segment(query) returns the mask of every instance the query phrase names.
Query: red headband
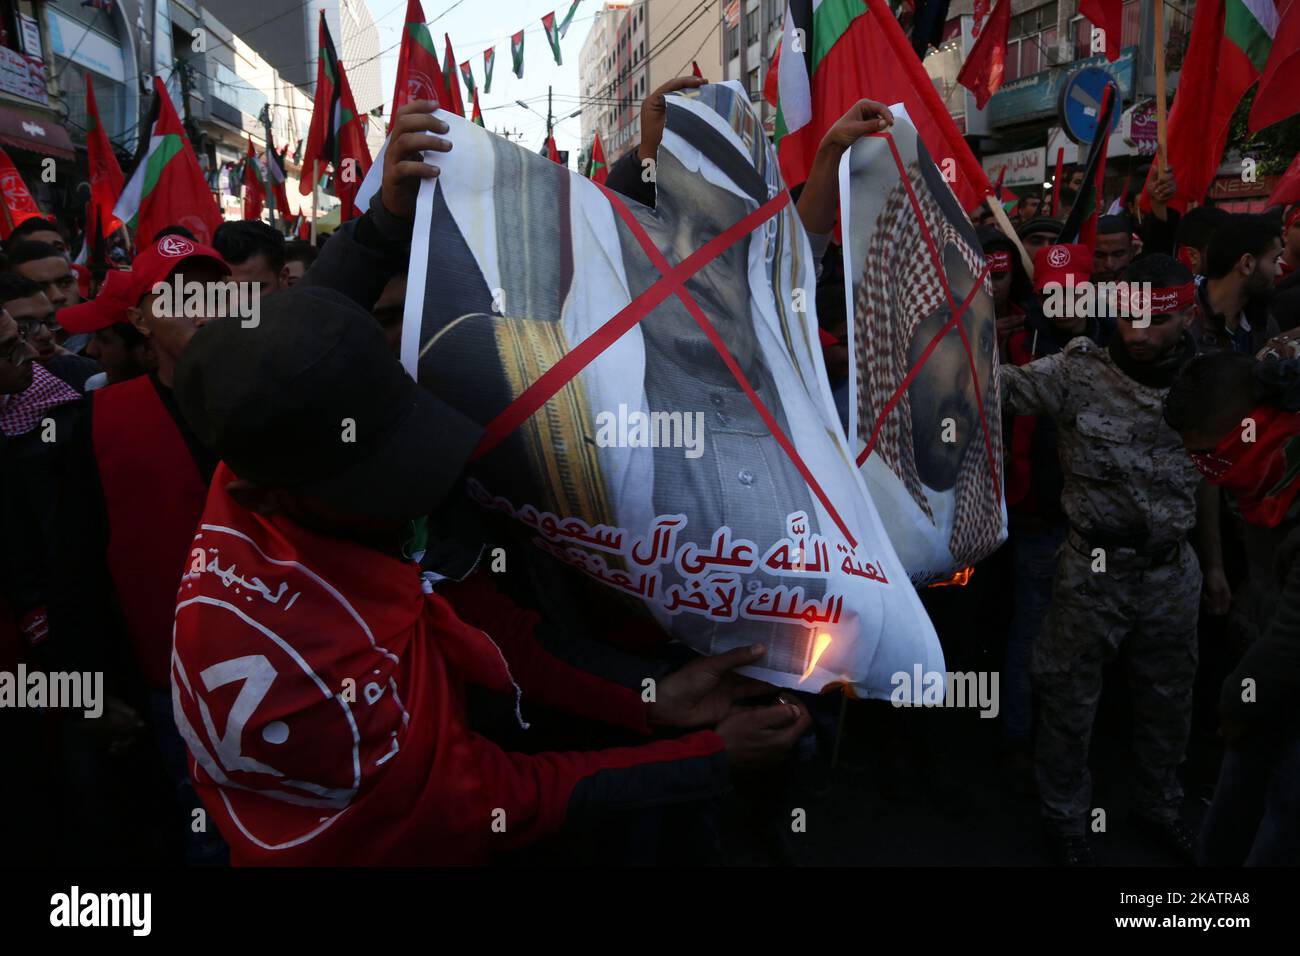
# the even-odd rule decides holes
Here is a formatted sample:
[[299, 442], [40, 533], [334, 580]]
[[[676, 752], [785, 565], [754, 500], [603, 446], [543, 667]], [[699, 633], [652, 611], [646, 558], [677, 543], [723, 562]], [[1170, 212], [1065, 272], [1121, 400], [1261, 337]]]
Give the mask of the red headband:
[[1123, 294], [1128, 297], [1128, 316], [1169, 314], [1183, 311], [1194, 305], [1196, 294], [1196, 283], [1192, 281], [1179, 286], [1153, 288], [1150, 292], [1150, 302], [1146, 302], [1145, 289], [1139, 289], [1131, 293], [1131, 286], [1123, 286]]
[[991, 273], [999, 275], [1005, 274], [1011, 271], [1011, 256], [1009, 251], [1003, 250], [996, 250], [986, 253], [986, 260]]

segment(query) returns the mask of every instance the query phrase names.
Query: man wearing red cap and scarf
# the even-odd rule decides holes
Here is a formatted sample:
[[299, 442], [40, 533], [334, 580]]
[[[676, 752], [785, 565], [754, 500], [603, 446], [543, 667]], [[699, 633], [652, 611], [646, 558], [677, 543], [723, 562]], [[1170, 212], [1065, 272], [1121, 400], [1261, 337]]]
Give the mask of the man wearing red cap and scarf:
[[1181, 819], [1182, 790], [1177, 775], [1190, 729], [1192, 688], [1197, 656], [1196, 630], [1202, 574], [1187, 538], [1196, 523], [1199, 474], [1187, 459], [1176, 434], [1162, 419], [1162, 401], [1176, 371], [1195, 351], [1187, 329], [1194, 313], [1192, 274], [1168, 256], [1153, 255], [1131, 265], [1123, 277], [1128, 283], [1150, 283], [1151, 301], [1130, 302], [1108, 348], [1080, 335], [1060, 352], [1022, 366], [1000, 368], [1005, 410], [1051, 418], [1056, 424], [1064, 484], [1060, 502], [1070, 527], [1059, 560], [1046, 629], [1034, 648], [1032, 670], [1040, 701], [1035, 748], [1036, 773], [1045, 821], [1062, 863], [1077, 864], [1092, 860], [1087, 835], [1092, 797], [1087, 752], [1105, 667], [1123, 645], [1133, 687], [1135, 774], [1133, 821], [1152, 839], [1187, 861], [1194, 856], [1194, 838]]
[[1263, 610], [1259, 635], [1223, 684], [1219, 706], [1222, 730], [1229, 743], [1213, 801], [1204, 823], [1198, 860], [1204, 865], [1294, 865], [1300, 862], [1300, 379], [1300, 362], [1258, 361], [1245, 355], [1218, 353], [1195, 358], [1179, 375], [1166, 401], [1166, 420], [1179, 431], [1193, 461], [1211, 483], [1222, 488], [1252, 533], [1243, 537], [1251, 576], [1260, 578], [1257, 587], [1274, 598]]

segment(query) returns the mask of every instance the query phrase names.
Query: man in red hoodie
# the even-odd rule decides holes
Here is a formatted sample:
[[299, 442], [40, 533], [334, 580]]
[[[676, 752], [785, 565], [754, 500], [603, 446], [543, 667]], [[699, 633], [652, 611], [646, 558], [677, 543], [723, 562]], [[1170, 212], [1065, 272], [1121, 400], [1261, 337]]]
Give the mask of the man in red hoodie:
[[[175, 370], [178, 406], [205, 445], [221, 457], [178, 592], [171, 672], [175, 721], [191, 752], [195, 786], [239, 864], [469, 864], [608, 814], [716, 796], [733, 770], [781, 760], [810, 723], [806, 710], [793, 701], [743, 708], [736, 701], [771, 689], [733, 676], [730, 669], [756, 660], [762, 648], [744, 648], [713, 659], [699, 659], [659, 681], [653, 705], [635, 690], [604, 681], [549, 656], [532, 638], [537, 616], [514, 607], [480, 579], [449, 587], [408, 557], [432, 512], [466, 506], [455, 492], [481, 429], [411, 381], [391, 353], [382, 330], [359, 305], [333, 290], [301, 285], [266, 297], [264, 321], [252, 329], [226, 320], [199, 329]], [[465, 689], [472, 684], [509, 696], [524, 727], [531, 700], [640, 732], [717, 725], [639, 746], [582, 752], [510, 753], [475, 732], [466, 718]]]

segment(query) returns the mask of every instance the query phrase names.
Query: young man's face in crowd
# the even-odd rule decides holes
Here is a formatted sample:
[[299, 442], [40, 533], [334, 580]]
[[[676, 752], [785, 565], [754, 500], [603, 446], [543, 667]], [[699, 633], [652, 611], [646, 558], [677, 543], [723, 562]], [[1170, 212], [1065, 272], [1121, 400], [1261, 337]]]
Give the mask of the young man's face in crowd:
[[259, 253], [251, 256], [240, 264], [231, 264], [231, 272], [230, 279], [237, 282], [257, 283], [260, 287], [260, 293], [265, 295], [278, 289], [287, 282], [287, 265], [278, 270], [272, 268], [265, 255]]
[[1041, 207], [1041, 200], [1036, 197], [1028, 197], [1020, 203], [1018, 212], [1020, 221], [1026, 222], [1038, 215]]
[[1098, 282], [1104, 281], [1108, 282], [1117, 281], [1131, 262], [1134, 255], [1131, 235], [1127, 232], [1099, 234], [1096, 239], [1092, 279]]
[[999, 312], [1005, 309], [1009, 301], [1010, 292], [1013, 280], [1013, 272], [1009, 270], [1002, 273], [996, 273], [990, 272], [994, 303]]
[[0, 395], [14, 394], [24, 391], [31, 385], [33, 372], [31, 362], [33, 355], [31, 348], [24, 340], [17, 323], [7, 311], [0, 311]]
[[1136, 362], [1155, 362], [1164, 357], [1178, 345], [1185, 329], [1189, 328], [1195, 314], [1195, 306], [1181, 312], [1152, 315], [1149, 324], [1139, 325], [1131, 318], [1121, 317], [1117, 319], [1118, 330], [1126, 350]]
[[[942, 336], [909, 389], [914, 450], [918, 476], [926, 486], [939, 492], [954, 488], [962, 460], [971, 441], [980, 441], [979, 396], [962, 335], [955, 326]], [[992, 299], [982, 290], [977, 292], [959, 322], [973, 354], [979, 390], [986, 389], [991, 371], [996, 338]], [[909, 362], [916, 367], [933, 338], [949, 323], [953, 313], [946, 301], [919, 324], [914, 332], [909, 347]], [[956, 247], [950, 244], [945, 250], [944, 263], [952, 294], [959, 309], [977, 281]]]
[[33, 231], [24, 238], [28, 240], [42, 242], [50, 245], [63, 255], [67, 256], [69, 251], [67, 243], [61, 234], [55, 229]]
[[14, 269], [17, 273], [42, 285], [44, 292], [56, 310], [80, 303], [81, 299], [79, 294], [76, 275], [66, 258], [62, 256], [55, 256], [22, 263]]
[[38, 360], [45, 361], [57, 354], [57, 345], [56, 334], [59, 330], [55, 316], [55, 308], [43, 292], [28, 297], [10, 300], [3, 305], [10, 316], [26, 330], [27, 340]]
[[1265, 252], [1255, 260], [1254, 269], [1249, 274], [1246, 281], [1246, 290], [1252, 294], [1261, 294], [1267, 292], [1273, 285], [1280, 271], [1280, 263], [1283, 247], [1281, 238], [1275, 238], [1270, 243]]
[[109, 384], [116, 384], [144, 374], [148, 370], [147, 345], [143, 340], [136, 340], [133, 345], [128, 345], [120, 330], [113, 325], [96, 331], [86, 349], [86, 354], [98, 361], [105, 371]]
[[285, 283], [286, 287], [291, 287], [304, 277], [307, 268], [306, 264], [301, 260], [291, 260], [286, 263], [285, 267]]
[[[155, 350], [176, 360], [197, 330], [215, 317], [203, 316], [185, 316], [183, 308], [175, 310], [183, 313], [179, 315], [167, 314], [160, 297], [151, 292], [143, 297], [138, 306], [127, 311], [131, 322], [149, 338]], [[164, 281], [171, 283], [176, 272], [184, 276], [185, 284], [196, 282], [203, 284], [228, 281], [225, 273], [208, 260], [197, 258], [182, 261]]]
[[1038, 250], [1051, 244], [1055, 241], [1055, 236], [1049, 232], [1030, 232], [1022, 239], [1022, 243], [1031, 261], [1033, 260]]

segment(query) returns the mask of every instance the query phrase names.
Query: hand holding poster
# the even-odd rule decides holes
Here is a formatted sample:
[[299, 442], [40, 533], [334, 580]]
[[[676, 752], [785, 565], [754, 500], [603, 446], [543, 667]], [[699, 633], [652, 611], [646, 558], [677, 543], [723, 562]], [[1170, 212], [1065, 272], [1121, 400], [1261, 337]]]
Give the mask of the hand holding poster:
[[841, 160], [840, 188], [850, 352], [852, 361], [849, 432], [855, 457], [903, 565], [917, 585], [945, 579], [993, 551], [1006, 536], [994, 309], [984, 259], [975, 232], [900, 104], [890, 107], [897, 121], [889, 132], [860, 139]]
[[669, 98], [667, 129], [658, 155], [656, 207], [645, 207], [446, 113], [454, 149], [437, 157], [442, 174], [422, 186], [417, 210], [402, 347], [403, 361], [423, 385], [486, 427], [469, 490], [481, 503], [515, 517], [538, 549], [633, 600], [673, 636], [704, 654], [762, 642], [767, 654], [748, 673], [779, 685], [815, 690], [841, 683], [863, 696], [888, 697], [895, 672], [944, 669], [935, 634], [895, 554], [845, 445], [821, 362], [813, 306], [814, 267], [807, 238], [780, 179], [776, 158], [741, 87], [723, 83]]

